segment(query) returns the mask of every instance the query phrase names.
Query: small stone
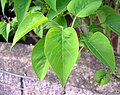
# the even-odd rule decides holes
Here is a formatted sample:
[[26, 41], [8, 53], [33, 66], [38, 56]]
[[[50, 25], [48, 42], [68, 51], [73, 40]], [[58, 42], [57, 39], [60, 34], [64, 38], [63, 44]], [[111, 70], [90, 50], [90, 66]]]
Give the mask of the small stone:
[[85, 86], [83, 85], [81, 85], [81, 88], [85, 88]]

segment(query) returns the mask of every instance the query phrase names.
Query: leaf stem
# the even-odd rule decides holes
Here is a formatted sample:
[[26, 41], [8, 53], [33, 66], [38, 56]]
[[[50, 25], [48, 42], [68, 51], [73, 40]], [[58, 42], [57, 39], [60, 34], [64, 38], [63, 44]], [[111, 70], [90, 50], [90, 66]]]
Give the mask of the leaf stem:
[[82, 46], [80, 49], [80, 53], [84, 47]]
[[92, 25], [93, 18], [92, 15], [89, 16], [90, 20], [90, 25]]
[[118, 14], [118, 7], [119, 1], [117, 0], [115, 3], [115, 10]]
[[73, 28], [74, 25], [77, 17], [75, 16], [72, 23], [71, 27]]

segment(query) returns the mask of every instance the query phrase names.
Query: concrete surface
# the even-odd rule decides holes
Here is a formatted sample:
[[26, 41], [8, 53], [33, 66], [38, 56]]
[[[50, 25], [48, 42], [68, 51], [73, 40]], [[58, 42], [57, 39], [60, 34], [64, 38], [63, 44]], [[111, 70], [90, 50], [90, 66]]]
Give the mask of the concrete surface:
[[[99, 62], [91, 53], [82, 52], [81, 55], [81, 57], [77, 64], [75, 64], [74, 68], [68, 80], [65, 90], [63, 90], [60, 83], [58, 79], [55, 75], [51, 69], [49, 71], [46, 77], [41, 84], [38, 79], [37, 79], [31, 66], [31, 51], [33, 47], [32, 45], [28, 45], [18, 44], [11, 50], [10, 49], [11, 44], [9, 43], [1, 43], [0, 41], [0, 95], [64, 95], [62, 94], [67, 95], [120, 95], [120, 82], [115, 80], [116, 79], [112, 79], [112, 82], [104, 86], [100, 86], [96, 83], [94, 82], [93, 77], [95, 71], [101, 68], [107, 68]], [[119, 68], [120, 66], [119, 62], [118, 61], [117, 64]]]

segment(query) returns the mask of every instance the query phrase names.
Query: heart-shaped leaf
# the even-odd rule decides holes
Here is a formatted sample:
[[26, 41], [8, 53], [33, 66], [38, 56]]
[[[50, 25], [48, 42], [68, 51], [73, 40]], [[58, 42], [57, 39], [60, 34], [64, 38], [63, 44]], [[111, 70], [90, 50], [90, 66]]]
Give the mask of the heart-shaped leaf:
[[71, 1], [67, 7], [68, 11], [77, 16], [78, 17], [84, 17], [88, 16], [94, 12], [99, 8], [102, 3], [102, 0], [71, 0]]
[[70, 28], [67, 28], [63, 30], [60, 28], [54, 27], [56, 28], [52, 28], [48, 31], [45, 42], [45, 54], [48, 60], [52, 67], [52, 68], [60, 80], [62, 84], [63, 88], [65, 84], [68, 77], [69, 76], [74, 65], [75, 64], [78, 57], [79, 49], [79, 44], [78, 40], [77, 35], [74, 29], [69, 27]]
[[34, 13], [29, 14], [26, 18], [25, 16], [25, 18], [20, 24], [15, 34], [12, 45], [13, 47], [18, 40], [19, 40], [25, 35], [33, 29], [45, 22], [49, 20], [45, 17], [44, 16], [44, 15], [38, 12]]
[[40, 81], [42, 81], [46, 75], [50, 66], [47, 59], [46, 58], [44, 52], [44, 45], [45, 39], [43, 38], [39, 41], [38, 42], [35, 46], [32, 51], [32, 66], [34, 70]]
[[94, 33], [89, 39], [87, 39], [84, 37], [83, 37], [85, 44], [85, 45], [98, 59], [105, 65], [109, 67], [112, 71], [113, 72], [115, 72], [116, 67], [115, 63], [114, 52], [109, 40], [108, 39], [106, 36], [99, 32]]

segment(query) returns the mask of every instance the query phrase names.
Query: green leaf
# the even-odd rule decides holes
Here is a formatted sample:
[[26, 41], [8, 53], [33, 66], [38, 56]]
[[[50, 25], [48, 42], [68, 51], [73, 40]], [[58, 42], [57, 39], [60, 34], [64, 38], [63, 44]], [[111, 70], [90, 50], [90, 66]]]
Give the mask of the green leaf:
[[50, 65], [48, 62], [48, 61], [45, 56], [44, 51], [44, 44], [45, 40], [43, 37], [40, 41], [39, 40], [33, 49], [32, 52], [32, 66], [34, 70], [40, 81], [42, 81], [46, 75], [49, 69]]
[[53, 20], [56, 21], [59, 25], [64, 27], [65, 29], [67, 27], [67, 23], [65, 17], [61, 16], [58, 17]]
[[106, 76], [107, 72], [106, 70], [102, 69], [101, 69], [97, 71], [94, 76], [94, 80], [98, 83], [100, 83], [104, 76]]
[[29, 13], [33, 13], [39, 11], [41, 11], [41, 7], [39, 6], [32, 6], [31, 8], [30, 6]]
[[107, 17], [113, 14], [116, 14], [115, 10], [111, 7], [106, 5], [104, 6], [102, 6], [98, 11], [97, 9], [97, 14], [99, 19], [101, 23], [105, 23]]
[[84, 17], [88, 16], [96, 11], [100, 6], [102, 2], [102, 0], [71, 0], [71, 1], [67, 7], [68, 11], [77, 16], [78, 17]]
[[110, 82], [111, 75], [107, 73], [107, 71], [103, 69], [101, 69], [97, 71], [94, 76], [94, 80], [102, 86]]
[[58, 23], [53, 20], [49, 21], [48, 22], [44, 24], [45, 29], [49, 29], [53, 27], [57, 27], [60, 26]]
[[36, 12], [38, 13], [32, 13], [27, 16], [20, 24], [15, 34], [12, 45], [13, 47], [17, 41], [18, 41], [25, 35], [33, 29], [37, 27], [47, 21], [49, 20], [45, 17], [43, 16], [45, 15], [41, 15], [43, 14]]
[[70, 27], [63, 30], [60, 28], [54, 27], [56, 28], [52, 28], [48, 31], [45, 42], [45, 54], [50, 64], [51, 64], [52, 68], [60, 80], [61, 82], [63, 87], [64, 87], [67, 79], [71, 72], [74, 65], [75, 64], [78, 57], [79, 49], [79, 44], [76, 32], [73, 28], [70, 28]]
[[56, 0], [45, 0], [46, 3], [55, 11], [57, 11], [56, 6]]
[[101, 25], [105, 30], [106, 32], [110, 32], [111, 31], [109, 27], [107, 26], [105, 22], [107, 17], [113, 14], [116, 14], [115, 10], [111, 7], [106, 5], [101, 7], [100, 7], [98, 11], [97, 9], [97, 14], [99, 19], [102, 24]]
[[7, 2], [7, 0], [1, 0], [2, 12], [4, 16], [4, 9]]
[[61, 16], [58, 17], [50, 21], [45, 24], [45, 29], [49, 29], [53, 27], [61, 27], [61, 26], [65, 28], [67, 27], [67, 23], [65, 17]]
[[13, 26], [14, 28], [18, 26], [18, 22], [16, 17], [14, 18], [13, 19], [10, 23], [12, 28]]
[[101, 33], [99, 32], [94, 33], [91, 37], [92, 38], [86, 39], [84, 36], [83, 38], [86, 46], [99, 60], [105, 65], [109, 67], [112, 71], [113, 72], [115, 72], [116, 67], [114, 55], [114, 52], [110, 43], [107, 37]]
[[64, 10], [71, 0], [57, 0], [56, 5], [58, 13], [59, 11], [60, 13], [63, 9]]
[[43, 28], [45, 28], [41, 25], [37, 27], [34, 29], [35, 34], [37, 34], [41, 39], [43, 36]]
[[56, 16], [58, 15], [58, 12], [57, 12], [52, 9], [50, 9], [47, 14], [48, 19], [51, 20]]
[[107, 75], [101, 80], [100, 85], [102, 86], [110, 82], [110, 77], [108, 77]]
[[9, 23], [1, 22], [0, 23], [0, 33], [7, 42], [8, 42], [8, 39], [10, 31], [10, 24]]
[[6, 36], [5, 34], [5, 39], [8, 43], [8, 41], [10, 30], [10, 23], [7, 23], [6, 28], [6, 34], [5, 32]]
[[89, 31], [91, 32], [95, 32], [97, 29], [97, 31], [102, 29], [104, 28], [99, 25], [93, 24], [89, 26]]
[[43, 6], [44, 2], [44, 0], [33, 0], [35, 1], [32, 0], [32, 3], [36, 6]]
[[6, 31], [6, 23], [4, 22], [0, 22], [0, 34], [4, 33], [2, 32], [5, 31]]
[[31, 0], [14, 0], [14, 7], [15, 13], [17, 17], [17, 19], [20, 25], [21, 22], [24, 18], [28, 10], [31, 3]]
[[47, 16], [50, 20], [53, 19], [53, 18], [66, 10], [66, 6], [68, 5], [71, 0], [56, 0], [56, 7], [57, 11], [55, 11], [52, 9], [50, 9], [47, 15]]
[[120, 35], [120, 16], [116, 15], [111, 15], [107, 17], [106, 21], [107, 25], [111, 26], [110, 27], [113, 31], [114, 32], [119, 35]]
[[6, 23], [4, 22], [0, 22], [0, 33], [4, 38], [5, 40], [6, 36], [6, 34], [5, 36], [6, 32]]

